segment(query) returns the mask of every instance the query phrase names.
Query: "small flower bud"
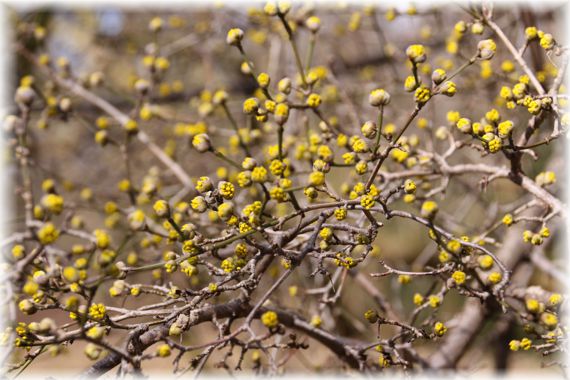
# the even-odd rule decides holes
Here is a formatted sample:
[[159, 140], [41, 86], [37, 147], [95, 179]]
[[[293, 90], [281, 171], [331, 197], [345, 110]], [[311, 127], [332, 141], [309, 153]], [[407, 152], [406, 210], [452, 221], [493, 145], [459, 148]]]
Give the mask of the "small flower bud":
[[101, 356], [104, 350], [99, 346], [93, 343], [90, 343], [86, 345], [84, 352], [87, 357], [91, 360], [98, 360]]
[[414, 194], [416, 190], [417, 187], [414, 181], [410, 179], [407, 179], [404, 184], [404, 190], [406, 193], [407, 194]]
[[455, 24], [454, 29], [458, 34], [462, 34], [466, 32], [467, 30], [467, 26], [465, 22], [466, 21], [461, 20]]
[[424, 45], [416, 44], [414, 45], [410, 45], [406, 50], [406, 54], [412, 63], [417, 64], [417, 63], [421, 63], [425, 61], [427, 57], [426, 57]]
[[525, 29], [525, 36], [528, 41], [530, 41], [537, 38], [538, 36], [538, 31], [536, 27], [534, 26], [530, 26]]
[[267, 327], [271, 329], [272, 328], [276, 327], [279, 323], [278, 319], [278, 315], [273, 311], [268, 311], [261, 315], [261, 322]]
[[447, 331], [447, 327], [441, 322], [436, 322], [434, 325], [434, 333], [438, 336], [443, 336]]
[[411, 92], [417, 89], [421, 83], [421, 78], [419, 82], [420, 83], [416, 82], [416, 78], [413, 76], [409, 76], [405, 79], [404, 84], [404, 88], [407, 92]]
[[218, 193], [225, 199], [232, 199], [235, 193], [235, 188], [233, 184], [229, 182], [225, 181], [221, 181], [218, 185]]
[[471, 27], [471, 33], [478, 35], [480, 35], [482, 34], [484, 30], [484, 26], [481, 22], [477, 21], [473, 23]]
[[34, 314], [37, 310], [37, 309], [33, 303], [29, 300], [27, 299], [23, 299], [25, 300], [20, 301], [18, 305], [18, 308], [24, 313], [29, 315]]
[[464, 133], [469, 133], [472, 131], [472, 127], [471, 120], [467, 118], [461, 118], [457, 121], [456, 125], [459, 130]]
[[308, 97], [306, 103], [310, 108], [315, 108], [315, 109], [319, 107], [322, 101], [322, 100], [319, 94], [313, 93], [311, 93]]
[[291, 2], [288, 0], [279, 0], [277, 4], [278, 10], [280, 14], [285, 15], [290, 11], [291, 7]]
[[369, 96], [369, 102], [371, 106], [377, 107], [389, 104], [391, 98], [389, 93], [383, 89], [376, 89], [372, 91], [371, 92]]
[[87, 330], [86, 335], [90, 338], [96, 340], [101, 340], [105, 333], [105, 328], [100, 326], [94, 326]]
[[441, 93], [444, 95], [451, 97], [455, 95], [456, 91], [456, 86], [454, 82], [450, 81], [446, 81], [441, 87]]
[[218, 209], [217, 213], [221, 220], [228, 220], [233, 214], [234, 208], [234, 204], [231, 202], [224, 202], [218, 206]]
[[147, 94], [150, 87], [150, 83], [147, 80], [143, 79], [138, 79], [134, 84], [134, 88], [139, 94], [143, 95]]
[[416, 89], [416, 90], [414, 94], [414, 98], [417, 103], [422, 104], [426, 103], [431, 97], [431, 92], [429, 88], [423, 85]]
[[236, 46], [240, 45], [242, 40], [244, 36], [244, 31], [238, 28], [233, 28], [228, 31], [226, 41], [228, 45]]
[[58, 105], [59, 108], [62, 113], [68, 113], [70, 110], [71, 112], [72, 105], [71, 100], [68, 98], [66, 97], [61, 99]]
[[104, 81], [104, 75], [102, 72], [98, 71], [90, 74], [88, 80], [89, 86], [93, 88], [98, 87], [102, 85]]
[[162, 357], [162, 358], [170, 356], [171, 352], [171, 349], [169, 345], [167, 344], [163, 344], [158, 347], [156, 352], [157, 354], [157, 356]]
[[494, 55], [496, 51], [496, 46], [495, 42], [491, 39], [486, 39], [488, 40], [483, 40], [479, 42], [477, 46], [478, 54], [479, 58], [483, 59], [484, 60], [490, 60]]
[[70, 266], [66, 267], [62, 270], [62, 277], [66, 282], [71, 283], [79, 281], [79, 274], [76, 268]]
[[376, 124], [372, 121], [367, 121], [362, 125], [361, 130], [362, 134], [367, 138], [371, 139], [375, 138], [378, 132], [378, 128]]
[[510, 134], [514, 126], [512, 121], [508, 120], [505, 121], [500, 123], [499, 124], [497, 128], [498, 134], [499, 138], [507, 138]]
[[313, 162], [313, 170], [321, 172], [326, 173], [330, 171], [330, 163], [327, 162], [320, 159], [318, 159]]
[[484, 147], [488, 149], [490, 153], [495, 153], [501, 149], [502, 145], [501, 139], [498, 136], [491, 132], [487, 133], [482, 136], [482, 143]]
[[438, 210], [438, 204], [434, 201], [428, 201], [430, 200], [426, 201], [422, 204], [421, 212], [421, 216], [426, 218], [431, 219], [434, 217]]
[[135, 120], [131, 119], [128, 119], [123, 126], [126, 131], [130, 134], [133, 134], [137, 132], [138, 130], [138, 124]]
[[257, 98], [252, 97], [245, 100], [243, 104], [243, 111], [245, 114], [249, 114], [249, 115], [257, 113], [260, 104]]
[[305, 24], [309, 30], [313, 33], [317, 33], [320, 28], [321, 24], [321, 20], [316, 16], [311, 16], [313, 17], [309, 17], [306, 21]]
[[162, 30], [164, 23], [161, 17], [153, 17], [149, 23], [149, 30], [153, 32], [158, 32]]
[[95, 132], [95, 139], [96, 143], [102, 146], [105, 146], [108, 142], [108, 135], [107, 131], [103, 130], [102, 130]]
[[202, 134], [195, 135], [192, 140], [192, 144], [193, 146], [198, 152], [203, 153], [211, 149], [212, 148], [209, 136], [204, 133], [200, 133]]
[[285, 94], [289, 94], [291, 90], [291, 84], [292, 86], [291, 79], [287, 77], [285, 77], [278, 82], [278, 90], [283, 93]]
[[228, 94], [226, 91], [222, 90], [217, 90], [212, 99], [212, 103], [216, 105], [220, 105], [225, 104], [228, 98]]
[[246, 170], [250, 170], [257, 166], [258, 164], [255, 158], [250, 157], [246, 157], [242, 162], [242, 168]]
[[542, 48], [546, 50], [551, 50], [555, 45], [556, 44], [553, 36], [549, 33], [545, 33], [540, 39], [539, 43]]
[[373, 324], [377, 322], [378, 320], [378, 315], [376, 311], [371, 309], [368, 309], [364, 314], [365, 319], [370, 323]]
[[193, 210], [199, 213], [202, 213], [206, 211], [207, 207], [207, 203], [204, 197], [202, 196], [197, 196], [193, 198], [191, 202], [191, 206]]
[[264, 12], [269, 16], [276, 16], [278, 12], [277, 3], [276, 5], [275, 1], [268, 1], [264, 7]]
[[447, 76], [446, 72], [442, 69], [437, 69], [433, 71], [432, 76], [432, 80], [436, 86], [442, 83], [447, 77]]
[[203, 176], [198, 179], [198, 180], [196, 184], [196, 190], [201, 193], [204, 193], [212, 190], [213, 186], [212, 180], [208, 177], [207, 176]]
[[252, 66], [249, 62], [245, 61], [241, 63], [240, 69], [243, 74], [244, 74], [248, 75], [252, 73]]
[[184, 314], [180, 314], [182, 315], [179, 315], [175, 322], [170, 326], [169, 331], [169, 335], [172, 336], [177, 336], [181, 334], [187, 327], [189, 319], [189, 317]]
[[145, 221], [145, 215], [143, 211], [141, 210], [135, 210], [135, 211], [130, 214], [129, 213], [128, 219], [130, 228], [134, 230], [143, 230], [146, 224]]
[[264, 71], [257, 76], [257, 81], [260, 87], [264, 89], [265, 89], [269, 86], [271, 77], [266, 73]]
[[162, 217], [166, 217], [170, 215], [170, 208], [168, 203], [164, 200], [157, 200], [153, 206], [153, 208], [157, 216]]
[[287, 104], [283, 103], [279, 103], [275, 108], [274, 117], [276, 122], [280, 125], [281, 125], [285, 124], [288, 119], [289, 115], [289, 108]]
[[34, 90], [30, 87], [27, 87], [21, 86], [16, 90], [15, 97], [15, 102], [20, 105], [23, 105], [29, 107], [33, 102], [36, 96], [36, 94]]
[[13, 131], [22, 124], [22, 119], [17, 116], [13, 115], [9, 115], [4, 119], [3, 126], [4, 131], [9, 133]]
[[519, 350], [521, 347], [520, 341], [518, 340], [511, 340], [509, 343], [509, 349], [512, 351], [519, 351]]

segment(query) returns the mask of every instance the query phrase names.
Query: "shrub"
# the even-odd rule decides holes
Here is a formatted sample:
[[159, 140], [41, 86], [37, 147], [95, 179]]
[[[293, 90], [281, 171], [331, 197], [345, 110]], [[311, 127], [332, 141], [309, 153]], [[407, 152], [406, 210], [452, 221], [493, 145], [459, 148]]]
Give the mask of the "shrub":
[[468, 348], [481, 350], [465, 363], [475, 367], [492, 340], [500, 364], [510, 351], [533, 350], [545, 356], [565, 350], [566, 331], [560, 317], [564, 297], [556, 291], [566, 277], [550, 257], [566, 215], [558, 177], [565, 167], [558, 139], [566, 134], [569, 116], [563, 112], [567, 101], [563, 81], [569, 54], [542, 13], [520, 10], [537, 25], [525, 28], [514, 10], [475, 5], [455, 10], [452, 6], [409, 8], [405, 11], [367, 6], [347, 9], [317, 8], [282, 1], [247, 10], [219, 9], [149, 15], [145, 12], [124, 14], [127, 22], [119, 35], [104, 28], [105, 13], [99, 15], [101, 29], [89, 35], [66, 36], [67, 47], [80, 44], [87, 57], [57, 57], [58, 24], [88, 32], [93, 13], [75, 13], [71, 24], [57, 12], [19, 14], [14, 44], [19, 61], [12, 113], [5, 118], [4, 129], [16, 174], [13, 185], [18, 224], [0, 244], [7, 258], [4, 275], [10, 305], [4, 339], [16, 348], [5, 370], [21, 371], [46, 351], [55, 354], [84, 342], [86, 375], [100, 375], [118, 366], [121, 372], [139, 373], [147, 362], [171, 356], [175, 373], [206, 368], [245, 369], [271, 374], [296, 367], [294, 355], [314, 372], [324, 365], [313, 353], [327, 350], [331, 369], [415, 371], [456, 367]]

